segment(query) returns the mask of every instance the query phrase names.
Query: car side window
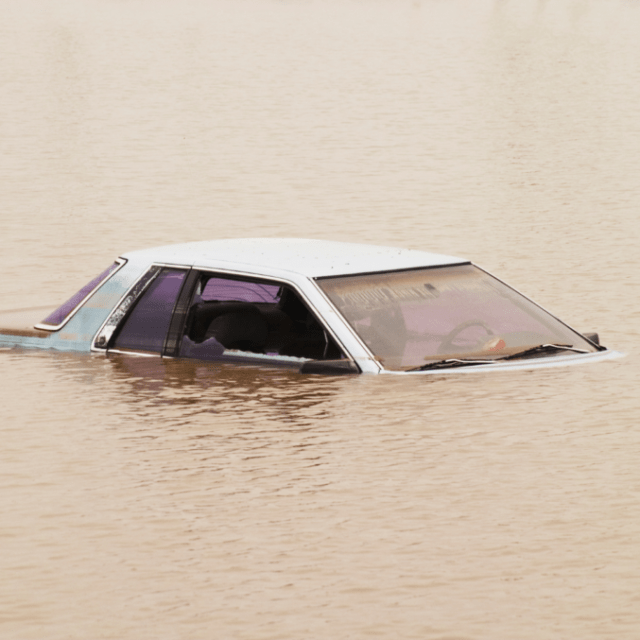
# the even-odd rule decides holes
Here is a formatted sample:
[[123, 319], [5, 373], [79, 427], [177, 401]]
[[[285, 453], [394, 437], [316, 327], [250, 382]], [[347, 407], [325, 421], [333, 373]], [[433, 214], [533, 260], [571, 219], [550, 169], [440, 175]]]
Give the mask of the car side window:
[[262, 354], [276, 358], [284, 356], [308, 359], [339, 359], [344, 357], [340, 348], [295, 291], [291, 287], [268, 281], [225, 277], [218, 274], [202, 274], [196, 288], [188, 313], [179, 356], [201, 359], [216, 359], [234, 355], [238, 352]]
[[115, 337], [113, 348], [149, 352], [162, 353], [165, 341], [175, 305], [187, 272], [183, 270], [171, 269], [161, 269], [138, 300]]

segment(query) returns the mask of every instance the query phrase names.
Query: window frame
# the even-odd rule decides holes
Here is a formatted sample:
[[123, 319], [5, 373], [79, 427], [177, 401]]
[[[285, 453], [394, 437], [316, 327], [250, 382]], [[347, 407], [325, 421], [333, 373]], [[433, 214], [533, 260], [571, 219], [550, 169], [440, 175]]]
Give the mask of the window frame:
[[51, 332], [56, 332], [63, 328], [76, 314], [93, 295], [120, 270], [127, 262], [127, 260], [123, 258], [118, 258], [113, 262], [119, 265], [104, 278], [81, 300], [75, 306], [65, 317], [62, 322], [56, 325], [53, 325], [42, 322], [34, 325], [33, 328]]
[[[259, 273], [212, 267], [202, 267], [189, 265], [154, 262], [135, 281], [121, 298], [95, 335], [91, 347], [92, 351], [106, 353], [118, 353], [151, 357], [182, 358], [179, 353], [187, 318], [197, 283], [202, 275], [219, 276], [223, 278], [242, 281], [256, 281], [288, 287], [297, 295], [322, 328], [333, 340], [345, 356], [344, 360], [358, 364], [343, 342], [315, 306], [296, 283], [280, 277], [273, 277]], [[132, 310], [162, 269], [171, 269], [187, 271], [182, 287], [175, 303], [162, 351], [158, 353], [139, 350], [118, 350], [111, 347], [116, 335]], [[310, 358], [300, 358], [293, 356], [258, 354], [250, 352], [237, 351], [232, 355], [224, 355], [207, 361], [212, 362], [230, 362], [279, 366], [299, 367], [306, 362], [323, 361]]]
[[[256, 281], [271, 285], [286, 286], [296, 294], [321, 327], [334, 341], [345, 357], [344, 359], [357, 364], [354, 358], [341, 340], [327, 323], [320, 312], [295, 282], [278, 277], [274, 277], [262, 274], [212, 267], [198, 267], [194, 266], [191, 273], [187, 277], [174, 312], [175, 325], [172, 320], [165, 346], [168, 347], [171, 334], [179, 336], [175, 344], [174, 352], [170, 353], [168, 349], [163, 353], [163, 357], [180, 358], [179, 352], [189, 309], [192, 302], [196, 284], [202, 275], [219, 276], [226, 279], [242, 281]], [[214, 362], [232, 362], [256, 364], [272, 364], [276, 366], [293, 366], [298, 367], [306, 362], [317, 361], [312, 358], [301, 358], [294, 356], [259, 354], [250, 352], [238, 351], [231, 355], [224, 355], [208, 360]], [[181, 307], [182, 318], [177, 318], [178, 307]]]

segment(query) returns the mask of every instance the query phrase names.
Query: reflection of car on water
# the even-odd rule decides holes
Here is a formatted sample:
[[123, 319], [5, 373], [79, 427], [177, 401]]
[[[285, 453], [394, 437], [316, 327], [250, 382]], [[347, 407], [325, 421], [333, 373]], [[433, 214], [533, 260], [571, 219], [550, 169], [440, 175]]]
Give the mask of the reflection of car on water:
[[618, 355], [600, 345], [596, 334], [578, 333], [522, 295], [467, 260], [410, 250], [315, 240], [285, 239], [233, 239], [177, 245], [126, 253], [55, 311], [34, 308], [0, 313], [0, 346], [131, 354], [292, 367], [304, 372], [331, 373], [425, 373], [453, 369], [493, 370], [585, 362]]

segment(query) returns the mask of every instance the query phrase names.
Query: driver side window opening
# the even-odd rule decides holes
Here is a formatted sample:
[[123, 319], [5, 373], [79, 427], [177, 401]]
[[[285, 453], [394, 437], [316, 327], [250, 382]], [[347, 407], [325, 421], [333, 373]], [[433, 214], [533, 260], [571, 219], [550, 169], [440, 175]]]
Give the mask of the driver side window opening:
[[340, 359], [345, 357], [336, 343], [295, 291], [291, 287], [263, 280], [251, 280], [214, 274], [202, 273], [197, 283], [187, 315], [179, 356], [201, 359], [215, 359], [238, 352], [247, 352], [276, 357], [285, 356], [307, 359]]

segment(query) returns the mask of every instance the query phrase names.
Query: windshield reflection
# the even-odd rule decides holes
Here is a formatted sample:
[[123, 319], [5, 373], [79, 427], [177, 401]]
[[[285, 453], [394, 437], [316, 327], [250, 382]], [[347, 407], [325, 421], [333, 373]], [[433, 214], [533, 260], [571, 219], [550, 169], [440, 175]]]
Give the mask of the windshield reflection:
[[[400, 370], [418, 367], [429, 361], [465, 357], [502, 358], [541, 344], [559, 343], [590, 351], [595, 350], [584, 338], [513, 289], [471, 264], [335, 278], [320, 279], [318, 283], [349, 323], [386, 368]], [[540, 353], [541, 358], [550, 353]]]

